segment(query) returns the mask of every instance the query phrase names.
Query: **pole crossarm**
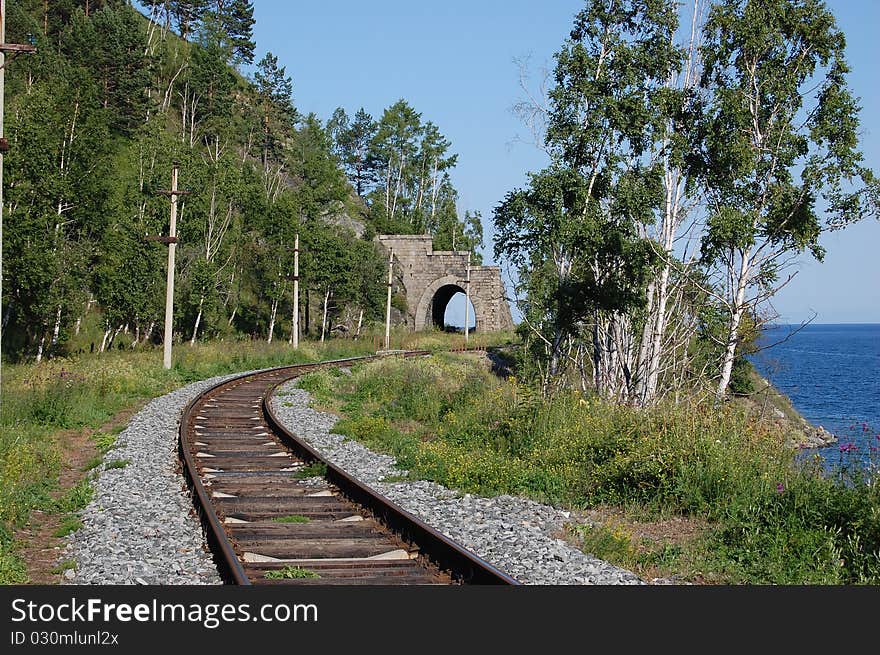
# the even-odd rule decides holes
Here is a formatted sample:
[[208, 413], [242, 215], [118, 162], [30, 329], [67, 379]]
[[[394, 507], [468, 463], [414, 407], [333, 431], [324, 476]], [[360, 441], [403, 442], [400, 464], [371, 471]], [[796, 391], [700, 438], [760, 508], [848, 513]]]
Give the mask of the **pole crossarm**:
[[36, 48], [34, 45], [24, 44], [0, 43], [0, 52], [7, 54], [31, 54], [36, 53]]
[[[0, 64], [0, 70], [5, 69], [6, 64], [12, 61], [17, 55], [24, 54], [33, 54], [37, 51], [35, 46], [27, 44], [20, 44], [4, 43], [0, 42], [0, 53], [3, 53], [4, 59]], [[8, 60], [6, 57], [8, 54]]]

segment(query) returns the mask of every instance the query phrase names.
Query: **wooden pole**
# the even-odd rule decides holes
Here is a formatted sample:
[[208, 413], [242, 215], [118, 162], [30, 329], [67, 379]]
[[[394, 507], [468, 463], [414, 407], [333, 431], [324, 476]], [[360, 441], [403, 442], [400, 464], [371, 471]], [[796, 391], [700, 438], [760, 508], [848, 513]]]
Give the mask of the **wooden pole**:
[[465, 343], [467, 344], [469, 340], [469, 318], [470, 296], [470, 252], [468, 252], [468, 256], [466, 270], [466, 282], [465, 280], [466, 287], [465, 316], [464, 327]]
[[389, 258], [389, 266], [387, 288], [386, 318], [385, 335], [385, 341], [384, 346], [385, 350], [390, 350], [390, 333], [391, 311], [392, 280], [393, 276], [393, 248], [391, 248]]
[[170, 228], [169, 233], [170, 241], [169, 245], [167, 269], [165, 316], [163, 348], [163, 367], [170, 370], [172, 361], [173, 315], [174, 278], [175, 269], [176, 237], [177, 204], [178, 198], [178, 180], [179, 164], [174, 161], [172, 170]]
[[8, 148], [8, 144], [5, 138], [3, 125], [4, 121], [5, 75], [6, 55], [7, 51], [12, 55], [33, 53], [37, 51], [34, 45], [12, 44], [6, 44], [6, 34], [5, 19], [6, 13], [5, 0], [0, 0], [0, 352], [2, 352], [2, 263], [2, 249], [3, 233], [2, 229], [3, 219], [3, 180], [4, 154]]
[[[2, 352], [2, 279], [3, 277], [2, 244], [3, 202], [3, 177], [4, 157], [3, 150], [0, 148], [0, 352]], [[4, 116], [5, 76], [5, 52], [0, 49], [0, 141], [4, 140], [4, 128], [3, 130]], [[0, 0], [0, 45], [5, 44], [5, 0]]]
[[298, 349], [299, 341], [299, 236], [297, 233], [295, 237], [294, 252], [293, 303], [293, 322], [291, 339], [294, 349]]

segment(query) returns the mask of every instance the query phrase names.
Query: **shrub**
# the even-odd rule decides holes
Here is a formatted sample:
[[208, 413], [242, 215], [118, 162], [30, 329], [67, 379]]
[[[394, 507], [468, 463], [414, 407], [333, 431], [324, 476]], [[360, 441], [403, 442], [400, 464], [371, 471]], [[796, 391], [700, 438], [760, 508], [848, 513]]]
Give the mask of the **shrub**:
[[729, 384], [730, 392], [736, 395], [750, 395], [756, 392], [754, 377], [754, 370], [752, 364], [745, 358], [740, 356], [734, 360]]

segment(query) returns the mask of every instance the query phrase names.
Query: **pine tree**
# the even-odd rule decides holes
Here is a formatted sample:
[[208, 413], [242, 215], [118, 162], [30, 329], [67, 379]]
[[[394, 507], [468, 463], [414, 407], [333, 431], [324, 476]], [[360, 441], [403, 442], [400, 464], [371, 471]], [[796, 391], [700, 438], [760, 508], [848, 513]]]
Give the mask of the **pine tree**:
[[278, 59], [269, 51], [258, 64], [254, 77], [255, 87], [260, 100], [263, 141], [262, 146], [262, 162], [264, 170], [268, 172], [269, 162], [280, 158], [282, 145], [285, 137], [290, 131], [296, 119], [296, 114], [292, 99], [292, 80], [285, 75], [285, 68], [278, 65]]
[[207, 7], [206, 16], [203, 21], [209, 17], [216, 22], [220, 30], [225, 36], [225, 42], [232, 54], [232, 62], [237, 65], [253, 63], [255, 47], [253, 28], [255, 21], [253, 17], [253, 3], [247, 0], [206, 0]]

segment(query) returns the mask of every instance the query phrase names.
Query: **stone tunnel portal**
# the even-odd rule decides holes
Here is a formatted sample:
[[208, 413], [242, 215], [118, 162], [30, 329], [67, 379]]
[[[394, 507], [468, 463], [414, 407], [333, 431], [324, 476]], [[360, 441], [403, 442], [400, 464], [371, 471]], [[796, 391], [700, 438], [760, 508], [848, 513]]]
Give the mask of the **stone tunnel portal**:
[[[458, 293], [463, 293], [469, 259], [468, 251], [434, 251], [432, 237], [428, 235], [380, 235], [375, 238], [385, 249], [393, 251], [397, 279], [405, 293], [407, 302], [406, 323], [417, 330], [430, 329], [434, 326], [444, 327], [445, 322], [445, 310], [451, 299]], [[478, 266], [470, 265], [470, 299], [477, 328], [484, 333], [510, 329], [514, 327], [499, 268], [495, 266]]]

